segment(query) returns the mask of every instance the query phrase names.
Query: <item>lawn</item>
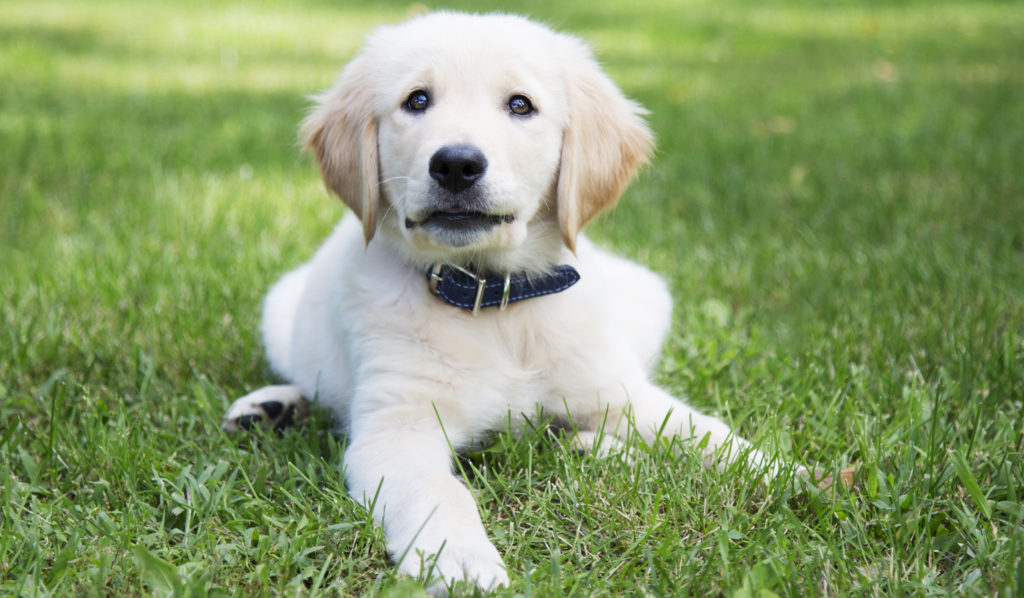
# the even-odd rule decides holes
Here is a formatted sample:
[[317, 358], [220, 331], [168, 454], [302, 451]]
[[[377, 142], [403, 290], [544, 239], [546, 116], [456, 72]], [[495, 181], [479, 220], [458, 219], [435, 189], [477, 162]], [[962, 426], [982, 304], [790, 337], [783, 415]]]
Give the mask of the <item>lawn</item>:
[[[658, 376], [660, 383], [787, 459], [831, 470], [857, 463], [856, 485], [823, 492], [755, 482], [743, 467], [706, 471], [688, 449], [634, 447], [630, 459], [576, 454], [556, 433], [499, 434], [494, 447], [460, 461], [513, 581], [509, 596], [1021, 595], [1024, 590], [1024, 58], [1024, 8], [1014, 2], [742, 0], [564, 1], [520, 0], [491, 8], [525, 13], [592, 41], [612, 77], [647, 108], [660, 145], [656, 158], [614, 211], [590, 228], [591, 236], [666, 275], [675, 294], [675, 321]], [[296, 129], [314, 92], [328, 86], [374, 24], [400, 20], [423, 6], [391, 2], [173, 2], [8, 0], [0, 5], [0, 595], [403, 596], [420, 593], [413, 581], [395, 577], [368, 513], [346, 496], [340, 463], [344, 445], [321, 412], [302, 431], [234, 438], [219, 431], [220, 416], [235, 397], [272, 380], [261, 353], [257, 322], [262, 294], [278, 275], [309, 257], [344, 211], [296, 146]], [[445, 5], [481, 10], [479, 1]]]

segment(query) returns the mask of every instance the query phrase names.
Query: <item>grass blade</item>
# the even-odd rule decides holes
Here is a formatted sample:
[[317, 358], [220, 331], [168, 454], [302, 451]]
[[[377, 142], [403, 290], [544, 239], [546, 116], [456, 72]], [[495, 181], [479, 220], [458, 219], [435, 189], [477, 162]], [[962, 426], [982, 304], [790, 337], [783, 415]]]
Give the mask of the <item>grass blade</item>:
[[962, 454], [958, 450], [950, 451], [950, 459], [953, 465], [955, 471], [962, 485], [967, 491], [978, 508], [987, 521], [991, 519], [991, 508], [979, 485]]

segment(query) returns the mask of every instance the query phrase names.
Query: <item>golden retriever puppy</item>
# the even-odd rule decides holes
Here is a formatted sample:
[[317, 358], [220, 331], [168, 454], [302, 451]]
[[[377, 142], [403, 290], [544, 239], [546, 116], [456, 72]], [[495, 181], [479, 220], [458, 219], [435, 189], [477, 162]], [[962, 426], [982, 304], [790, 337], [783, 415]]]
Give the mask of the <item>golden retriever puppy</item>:
[[661, 434], [702, 441], [706, 457], [747, 458], [754, 466], [773, 467], [719, 419], [698, 413], [648, 380], [670, 322], [671, 300], [663, 281], [650, 271], [595, 247], [580, 233], [589, 220], [614, 203], [654, 146], [641, 109], [602, 72], [585, 43], [517, 16], [439, 13], [377, 30], [333, 86], [319, 97], [300, 134], [313, 151], [326, 184], [351, 210], [310, 261], [284, 276], [267, 294], [261, 328], [270, 365], [290, 385], [262, 388], [236, 401], [225, 417], [225, 429], [245, 428], [260, 419], [282, 425], [290, 423], [305, 396], [332, 410], [348, 440], [343, 466], [350, 494], [372, 509], [400, 571], [442, 584], [468, 579], [484, 589], [508, 583], [507, 570], [481, 522], [471, 491], [453, 474], [453, 453], [538, 413], [572, 422], [583, 446], [593, 446], [597, 429], [625, 437], [631, 424], [648, 443]]

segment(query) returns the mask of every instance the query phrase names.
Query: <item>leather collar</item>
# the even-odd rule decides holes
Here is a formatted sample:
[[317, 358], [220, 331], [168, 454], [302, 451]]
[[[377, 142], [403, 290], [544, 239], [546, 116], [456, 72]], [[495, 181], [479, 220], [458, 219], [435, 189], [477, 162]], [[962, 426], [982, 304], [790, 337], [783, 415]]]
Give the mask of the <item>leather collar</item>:
[[563, 291], [579, 281], [581, 275], [570, 265], [555, 265], [550, 271], [540, 274], [514, 273], [488, 273], [480, 275], [458, 266], [439, 263], [427, 271], [427, 277], [430, 290], [451, 305], [471, 311], [475, 317], [481, 308], [497, 306], [502, 311], [511, 303]]

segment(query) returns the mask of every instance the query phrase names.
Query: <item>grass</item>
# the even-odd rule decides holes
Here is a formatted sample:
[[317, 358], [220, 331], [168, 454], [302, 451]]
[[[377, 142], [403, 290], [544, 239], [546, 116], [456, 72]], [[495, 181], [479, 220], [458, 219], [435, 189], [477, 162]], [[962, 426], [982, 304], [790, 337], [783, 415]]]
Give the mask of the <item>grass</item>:
[[[591, 39], [616, 80], [651, 110], [660, 153], [614, 214], [592, 226], [591, 235], [665, 274], [676, 294], [676, 322], [659, 375], [661, 383], [790, 459], [829, 468], [861, 463], [854, 492], [798, 493], [751, 483], [751, 471], [705, 471], [687, 451], [637, 449], [631, 462], [577, 455], [540, 429], [519, 438], [500, 433], [495, 447], [464, 460], [487, 526], [513, 574], [508, 595], [725, 595], [917, 595], [1018, 596], [1024, 589], [1024, 408], [1024, 188], [1019, 175], [1024, 136], [1024, 11], [1013, 2], [696, 1], [603, 2], [525, 0], [493, 7], [524, 12]], [[279, 274], [309, 256], [342, 212], [294, 144], [307, 95], [328, 85], [372, 24], [397, 20], [413, 9], [403, 3], [58, 2], [15, 0], [0, 5], [0, 526], [0, 595], [415, 595], [417, 584], [394, 576], [370, 517], [346, 496], [340, 467], [343, 444], [320, 413], [303, 433], [235, 438], [219, 432], [219, 418], [231, 399], [269, 380], [256, 333], [260, 296]]]

